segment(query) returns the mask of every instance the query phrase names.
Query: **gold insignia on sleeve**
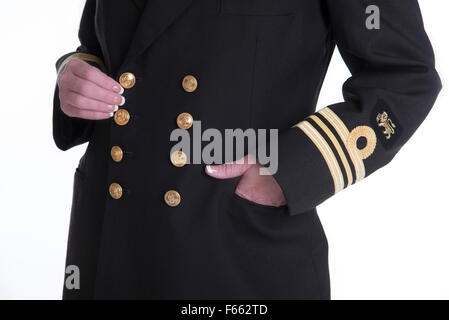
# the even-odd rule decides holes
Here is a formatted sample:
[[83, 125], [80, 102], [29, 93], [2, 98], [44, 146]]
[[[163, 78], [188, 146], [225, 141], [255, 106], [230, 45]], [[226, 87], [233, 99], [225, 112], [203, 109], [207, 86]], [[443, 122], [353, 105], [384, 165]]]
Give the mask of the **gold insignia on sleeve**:
[[350, 148], [347, 144], [348, 138], [350, 134], [349, 130], [340, 118], [329, 108], [323, 108], [319, 112], [332, 126], [338, 134], [341, 140], [345, 143], [345, 147], [350, 157], [352, 163], [354, 167], [356, 174], [356, 178], [355, 182], [361, 181], [365, 176], [365, 167], [363, 161], [359, 156], [358, 152], [354, 148]]
[[335, 155], [329, 145], [321, 134], [307, 121], [303, 121], [296, 125], [296, 126], [302, 130], [310, 139], [315, 145], [322, 155], [327, 165], [333, 180], [334, 184], [334, 192], [337, 193], [343, 189], [344, 189], [344, 180], [343, 175]]
[[[323, 157], [326, 163], [333, 181], [335, 193], [337, 193], [348, 186], [363, 179], [366, 175], [364, 160], [370, 157], [375, 150], [377, 143], [377, 138], [374, 129], [369, 126], [358, 126], [350, 131], [342, 120], [334, 111], [329, 108], [320, 109], [316, 114], [310, 116], [305, 120], [295, 126], [301, 129], [315, 145]], [[361, 138], [366, 141], [360, 141]]]
[[389, 117], [388, 113], [386, 112], [382, 112], [384, 113], [379, 113], [376, 118], [377, 123], [379, 127], [383, 127], [384, 129], [383, 133], [388, 141], [395, 132], [396, 125], [395, 125]]
[[327, 135], [337, 151], [338, 154], [341, 160], [344, 167], [348, 182], [348, 185], [351, 185], [353, 182], [353, 178], [350, 166], [347, 158], [345, 154], [341, 145], [335, 136], [324, 122], [319, 119], [316, 115], [311, 115], [313, 116], [308, 117], [313, 120], [326, 134]]
[[[366, 159], [374, 152], [377, 142], [376, 134], [372, 128], [367, 126], [358, 126], [352, 130], [348, 137], [347, 143], [348, 147], [356, 151], [361, 159]], [[357, 147], [357, 143], [358, 139], [362, 137], [366, 139], [366, 144], [364, 148], [360, 149]]]

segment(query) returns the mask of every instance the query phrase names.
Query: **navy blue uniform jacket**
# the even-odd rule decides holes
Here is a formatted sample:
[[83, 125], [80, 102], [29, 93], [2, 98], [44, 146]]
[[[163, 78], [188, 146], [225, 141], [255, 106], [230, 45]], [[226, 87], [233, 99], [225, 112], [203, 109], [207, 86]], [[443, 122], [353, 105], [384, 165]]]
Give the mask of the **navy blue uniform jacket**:
[[[130, 116], [122, 126], [112, 119], [94, 121], [68, 117], [61, 111], [57, 91], [55, 97], [53, 123], [55, 144], [63, 151], [88, 141], [88, 147], [76, 170], [67, 257], [67, 265], [78, 265], [81, 275], [80, 290], [64, 290], [64, 298], [233, 299], [330, 299], [326, 238], [315, 208], [329, 197], [366, 177], [389, 162], [412, 135], [428, 114], [440, 89], [440, 81], [434, 66], [433, 50], [425, 32], [417, 0], [151, 0], [145, 1], [87, 0], [79, 32], [81, 47], [58, 60], [58, 68], [74, 58], [81, 58], [97, 66], [117, 81], [123, 73], [133, 73], [136, 83], [124, 92], [126, 103], [120, 108]], [[279, 167], [275, 177], [285, 194], [288, 206], [276, 207], [258, 205], [234, 195], [236, 180], [215, 180], [205, 174], [203, 165], [190, 164], [178, 169], [170, 161], [170, 134], [177, 126], [176, 117], [185, 112], [201, 122], [203, 129], [250, 128], [279, 128]], [[343, 85], [344, 100], [328, 106], [317, 106], [317, 98], [335, 47], [339, 50], [352, 75]], [[368, 28], [366, 24], [370, 4], [380, 9], [380, 28]], [[178, 205], [168, 206], [164, 194], [175, 189], [182, 199]], [[181, 82], [187, 74], [197, 79], [196, 91], [187, 92]], [[124, 155], [118, 162], [111, 159], [111, 149], [118, 146]], [[120, 186], [120, 198], [110, 196], [109, 189], [115, 183]]]

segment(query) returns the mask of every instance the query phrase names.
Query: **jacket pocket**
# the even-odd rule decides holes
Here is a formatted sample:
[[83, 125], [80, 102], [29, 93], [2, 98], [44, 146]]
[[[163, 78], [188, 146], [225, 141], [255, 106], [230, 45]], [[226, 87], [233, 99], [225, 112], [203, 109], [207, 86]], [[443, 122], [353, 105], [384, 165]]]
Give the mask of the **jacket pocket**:
[[77, 167], [75, 171], [75, 178], [79, 178], [84, 181], [87, 174], [86, 158], [87, 154], [85, 153], [80, 159]]
[[74, 175], [72, 195], [72, 200], [71, 213], [70, 224], [71, 228], [77, 225], [78, 217], [84, 210], [83, 206], [85, 195], [85, 173], [80, 168], [76, 168]]
[[236, 178], [221, 181], [223, 189], [223, 193], [227, 202], [232, 203], [233, 208], [239, 208], [243, 211], [248, 212], [253, 212], [265, 214], [275, 214], [287, 217], [289, 217], [287, 205], [279, 206], [280, 207], [275, 206], [265, 205], [257, 203], [242, 197], [235, 193], [237, 187], [241, 178], [240, 176]]
[[242, 205], [247, 207], [248, 209], [253, 210], [261, 210], [261, 211], [269, 213], [286, 214], [286, 216], [288, 216], [287, 211], [287, 206], [278, 206], [280, 207], [275, 206], [267, 205], [260, 204], [247, 199], [240, 196], [234, 192], [232, 196], [234, 201], [238, 202]]
[[221, 13], [229, 15], [256, 16], [284, 16], [294, 14], [294, 2], [290, 0], [221, 0]]

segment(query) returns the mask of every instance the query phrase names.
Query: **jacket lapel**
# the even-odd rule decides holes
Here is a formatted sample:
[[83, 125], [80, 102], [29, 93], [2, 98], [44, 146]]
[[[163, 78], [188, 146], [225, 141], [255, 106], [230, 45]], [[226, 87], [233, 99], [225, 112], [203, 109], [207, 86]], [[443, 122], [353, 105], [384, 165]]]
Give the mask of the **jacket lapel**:
[[[183, 13], [192, 2], [194, 0], [148, 0], [144, 7], [142, 15], [134, 35], [128, 52], [124, 61], [124, 64], [141, 54], [148, 47], [172, 24], [179, 15]], [[137, 4], [141, 1], [135, 0]]]
[[[95, 22], [96, 34], [103, 50], [103, 55], [104, 61], [111, 75], [115, 74], [116, 70], [123, 62], [129, 50], [130, 44], [133, 37], [141, 16], [143, 8], [137, 5], [137, 0], [96, 0], [97, 4]], [[138, 2], [141, 5], [145, 4]]]

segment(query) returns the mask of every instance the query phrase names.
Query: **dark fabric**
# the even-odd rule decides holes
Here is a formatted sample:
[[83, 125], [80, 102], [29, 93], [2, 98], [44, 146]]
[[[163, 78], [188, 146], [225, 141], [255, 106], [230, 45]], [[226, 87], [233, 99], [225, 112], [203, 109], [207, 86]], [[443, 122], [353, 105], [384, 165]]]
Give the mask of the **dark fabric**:
[[[382, 7], [381, 29], [369, 31], [365, 28], [366, 6], [361, 0], [259, 0], [149, 0], [139, 15], [136, 2], [88, 0], [79, 32], [83, 50], [100, 56], [105, 62], [110, 76], [116, 79], [124, 72], [133, 72], [138, 79], [134, 88], [125, 91], [126, 102], [124, 106], [131, 114], [130, 122], [121, 128], [111, 120], [93, 122], [92, 130], [70, 129], [67, 119], [55, 118], [55, 141], [62, 150], [89, 140], [89, 146], [76, 172], [67, 262], [81, 267], [81, 290], [64, 290], [64, 298], [250, 299], [330, 299], [330, 289], [327, 256], [327, 240], [314, 207], [334, 193], [333, 181], [322, 155], [311, 140], [298, 128], [290, 128], [315, 112], [318, 94], [336, 43], [353, 75], [344, 86], [345, 102], [330, 106], [350, 130], [359, 125], [373, 126], [371, 116], [380, 100], [394, 113], [394, 119], [401, 128], [399, 137], [392, 140], [394, 145], [386, 150], [380, 142], [371, 157], [365, 160], [367, 175], [387, 163], [408, 139], [428, 113], [441, 86], [434, 68], [432, 49], [425, 34], [416, 0], [395, 2], [384, 0], [370, 1]], [[204, 174], [204, 165], [190, 165], [177, 169], [169, 162], [170, 134], [176, 127], [176, 117], [183, 112], [190, 112], [206, 128], [280, 128], [279, 171], [275, 176], [287, 196], [288, 206], [279, 208], [257, 205], [234, 195], [237, 180], [215, 180]], [[182, 201], [178, 207], [168, 207], [163, 200], [164, 192], [175, 188], [181, 195]], [[180, 82], [189, 73], [198, 79], [199, 89], [193, 93], [184, 92]], [[108, 155], [113, 144], [120, 146], [126, 151], [123, 161], [116, 164]], [[111, 182], [121, 183], [125, 195], [118, 201], [107, 194]], [[382, 132], [376, 131], [380, 140]]]
[[135, 3], [138, 9], [142, 10], [144, 9], [147, 2], [147, 0], [133, 0]]
[[[373, 1], [337, 0], [327, 0], [326, 4], [332, 43], [336, 43], [353, 76], [343, 85], [343, 93], [346, 102], [329, 106], [347, 126], [349, 131], [359, 126], [370, 126], [376, 131], [377, 141], [375, 152], [364, 163], [367, 176], [388, 163], [408, 140], [425, 118], [433, 105], [441, 87], [440, 80], [435, 70], [433, 50], [425, 32], [417, 0], [394, 1], [380, 0]], [[293, 129], [296, 133], [287, 132], [280, 139], [281, 168], [276, 177], [287, 197], [291, 215], [304, 212], [318, 205], [334, 194], [334, 189], [323, 187], [324, 181], [331, 178], [321, 155], [310, 147], [310, 140], [299, 129]], [[365, 10], [370, 5], [377, 5], [381, 13], [381, 25], [379, 30], [368, 30], [365, 26], [366, 15]], [[382, 132], [383, 128], [376, 123], [376, 114], [386, 111], [396, 126], [394, 135], [387, 140]], [[292, 170], [299, 163], [304, 170]]]

